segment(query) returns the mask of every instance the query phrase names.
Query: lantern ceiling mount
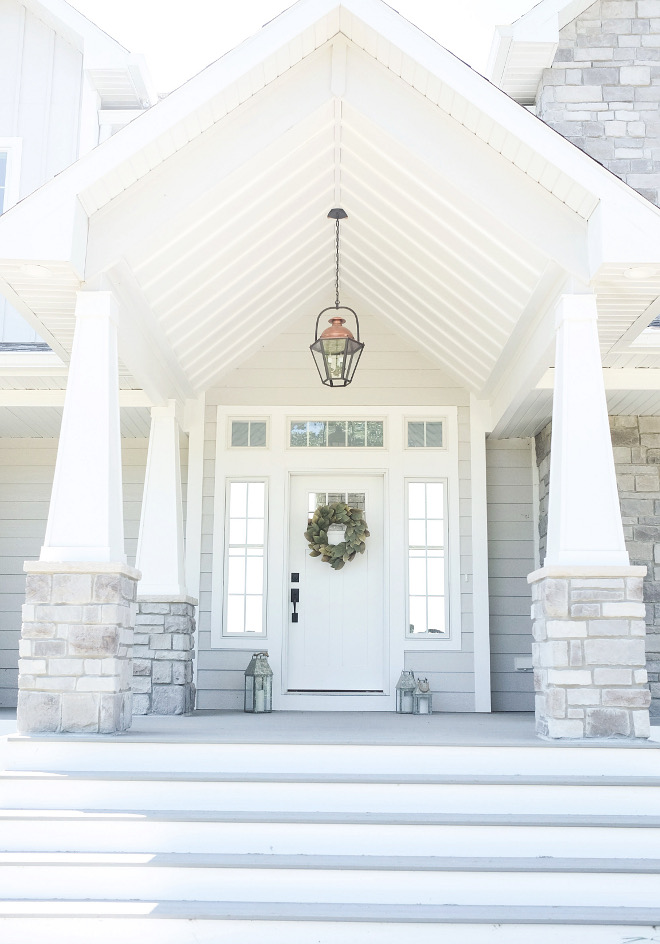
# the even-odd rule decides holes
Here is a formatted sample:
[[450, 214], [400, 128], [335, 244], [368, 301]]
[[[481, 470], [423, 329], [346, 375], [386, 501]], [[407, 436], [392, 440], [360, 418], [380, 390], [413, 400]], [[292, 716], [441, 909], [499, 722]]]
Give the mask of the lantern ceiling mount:
[[[333, 387], [343, 387], [350, 384], [354, 376], [364, 345], [360, 340], [359, 320], [354, 310], [340, 304], [339, 287], [339, 277], [340, 221], [348, 218], [348, 214], [341, 208], [332, 208], [328, 214], [328, 218], [335, 220], [335, 305], [322, 310], [317, 317], [314, 342], [310, 347], [322, 384]], [[339, 312], [346, 312], [353, 316], [356, 325], [357, 339], [345, 325], [346, 319], [340, 316]], [[328, 312], [335, 313], [329, 319], [330, 327], [325, 329], [319, 337], [319, 319]]]

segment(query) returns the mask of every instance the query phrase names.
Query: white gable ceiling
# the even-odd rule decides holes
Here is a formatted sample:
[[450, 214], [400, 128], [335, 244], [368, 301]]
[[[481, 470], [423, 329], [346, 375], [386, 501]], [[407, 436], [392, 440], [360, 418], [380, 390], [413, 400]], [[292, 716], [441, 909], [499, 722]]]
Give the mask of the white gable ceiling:
[[[602, 292], [601, 328], [614, 343], [648, 308], [648, 289], [621, 282], [622, 266], [651, 251], [648, 233], [660, 234], [660, 214], [621, 183], [377, 0], [355, 0], [339, 5], [326, 0], [303, 0], [250, 41], [141, 117], [0, 220], [0, 272], [8, 294], [64, 357], [71, 348], [76, 288], [112, 287], [120, 300], [122, 356], [140, 382], [165, 396], [188, 395], [211, 387], [288, 325], [308, 316], [311, 332], [316, 311], [333, 301], [333, 229], [325, 214], [334, 205], [343, 205], [350, 217], [342, 226], [342, 302], [372, 312], [427, 353], [450, 376], [479, 395], [490, 395], [538, 320], [568, 280], [582, 284], [599, 275], [604, 259], [614, 259]], [[24, 259], [39, 260], [50, 268], [51, 277], [37, 282], [20, 274]]]

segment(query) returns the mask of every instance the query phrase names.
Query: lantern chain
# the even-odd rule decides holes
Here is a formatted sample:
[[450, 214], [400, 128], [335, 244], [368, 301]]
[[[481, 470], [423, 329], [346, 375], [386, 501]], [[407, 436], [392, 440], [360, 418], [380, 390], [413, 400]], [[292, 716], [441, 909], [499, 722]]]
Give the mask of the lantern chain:
[[336, 295], [335, 306], [338, 310], [340, 306], [339, 289], [339, 256], [340, 234], [340, 223], [339, 219], [336, 219], [336, 264], [335, 283]]

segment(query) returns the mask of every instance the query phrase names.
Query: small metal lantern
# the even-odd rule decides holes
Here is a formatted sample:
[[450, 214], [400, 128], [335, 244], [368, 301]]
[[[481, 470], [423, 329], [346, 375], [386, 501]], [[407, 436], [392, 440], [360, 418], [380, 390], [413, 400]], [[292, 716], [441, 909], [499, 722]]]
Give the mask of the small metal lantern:
[[429, 690], [429, 684], [427, 679], [419, 679], [415, 690], [412, 697], [413, 705], [412, 710], [413, 714], [419, 715], [432, 713], [432, 695]]
[[268, 652], [258, 652], [253, 654], [250, 662], [245, 672], [245, 692], [244, 711], [254, 713], [264, 713], [272, 711], [272, 682], [273, 672], [268, 662]]
[[396, 713], [413, 713], [413, 695], [416, 689], [416, 682], [412, 671], [403, 670], [397, 683], [396, 688]]

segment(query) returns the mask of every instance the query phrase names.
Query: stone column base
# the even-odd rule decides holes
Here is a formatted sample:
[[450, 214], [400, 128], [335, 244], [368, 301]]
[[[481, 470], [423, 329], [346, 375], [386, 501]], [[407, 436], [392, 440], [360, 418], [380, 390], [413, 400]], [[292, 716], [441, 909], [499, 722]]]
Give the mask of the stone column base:
[[645, 657], [645, 607], [643, 601], [643, 579], [646, 567], [626, 567], [548, 566], [529, 575], [528, 580], [532, 587], [533, 657], [536, 697], [536, 730], [540, 736], [550, 738], [648, 738], [650, 734], [649, 709], [650, 700]]
[[139, 596], [135, 628], [133, 672], [133, 714], [181, 715], [193, 711], [195, 702], [195, 688], [193, 681], [195, 614], [196, 599], [186, 596]]
[[90, 733], [111, 734], [128, 729], [131, 723], [131, 693], [133, 626], [136, 608], [135, 599], [139, 572], [121, 563], [64, 563], [39, 561], [26, 563], [26, 603], [23, 608], [22, 634], [19, 649], [18, 731], [22, 734], [58, 733]]

